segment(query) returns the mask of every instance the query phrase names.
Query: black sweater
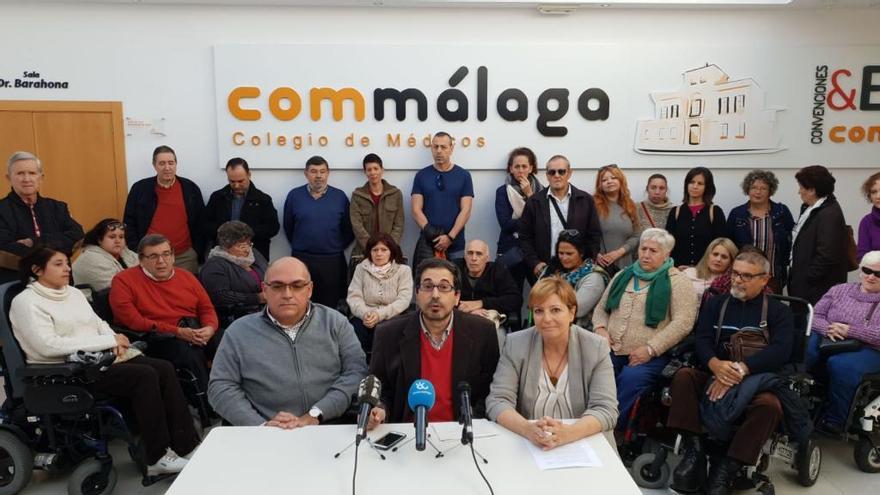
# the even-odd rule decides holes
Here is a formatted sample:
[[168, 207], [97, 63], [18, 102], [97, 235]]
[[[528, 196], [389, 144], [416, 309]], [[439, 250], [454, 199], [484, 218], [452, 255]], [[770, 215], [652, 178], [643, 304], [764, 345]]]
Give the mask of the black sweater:
[[493, 309], [502, 314], [515, 313], [519, 311], [522, 304], [522, 298], [521, 293], [508, 270], [500, 263], [488, 262], [482, 274], [472, 286], [464, 260], [456, 260], [462, 275], [461, 301], [468, 301], [482, 300], [484, 309]]

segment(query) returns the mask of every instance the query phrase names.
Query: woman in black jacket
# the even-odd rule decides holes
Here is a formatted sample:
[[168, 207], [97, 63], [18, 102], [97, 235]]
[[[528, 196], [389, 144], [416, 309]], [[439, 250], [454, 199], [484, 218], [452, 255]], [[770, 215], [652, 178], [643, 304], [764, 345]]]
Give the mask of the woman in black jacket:
[[696, 266], [712, 240], [721, 237], [728, 237], [725, 218], [723, 210], [712, 202], [716, 191], [713, 175], [710, 170], [704, 167], [697, 167], [690, 170], [685, 177], [683, 203], [670, 211], [665, 228], [675, 239], [675, 245], [671, 255], [676, 266]]
[[848, 235], [842, 210], [833, 194], [835, 179], [824, 166], [814, 165], [799, 170], [795, 176], [799, 186], [799, 194], [803, 202], [799, 219], [792, 232], [793, 241], [788, 290], [789, 295], [803, 298], [815, 305], [828, 289], [837, 284], [846, 282], [848, 265], [846, 249], [846, 240]]

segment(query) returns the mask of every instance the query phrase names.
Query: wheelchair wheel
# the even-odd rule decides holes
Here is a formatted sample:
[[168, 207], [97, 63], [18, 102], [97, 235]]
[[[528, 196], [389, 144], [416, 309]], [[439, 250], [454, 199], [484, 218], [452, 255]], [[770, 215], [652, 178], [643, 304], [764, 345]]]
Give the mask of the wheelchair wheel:
[[102, 473], [102, 462], [96, 459], [89, 459], [79, 464], [70, 476], [68, 483], [68, 495], [108, 495], [113, 492], [117, 481], [117, 474], [115, 469], [112, 465], [107, 475]]
[[872, 442], [866, 437], [860, 436], [854, 448], [854, 461], [860, 470], [867, 473], [876, 473], [880, 472], [880, 448], [874, 448]]
[[817, 444], [810, 439], [806, 444], [802, 445], [797, 454], [796, 461], [797, 477], [798, 481], [802, 486], [807, 487], [813, 486], [816, 482], [819, 476], [822, 462], [822, 455], [821, 450]]
[[29, 482], [33, 473], [33, 451], [14, 434], [8, 431], [0, 431], [0, 495], [13, 495], [21, 491]]
[[636, 484], [642, 488], [655, 489], [661, 489], [667, 487], [671, 473], [668, 463], [661, 464], [658, 469], [652, 469], [652, 465], [656, 457], [656, 453], [646, 453], [640, 455], [633, 461], [632, 468], [632, 476]]

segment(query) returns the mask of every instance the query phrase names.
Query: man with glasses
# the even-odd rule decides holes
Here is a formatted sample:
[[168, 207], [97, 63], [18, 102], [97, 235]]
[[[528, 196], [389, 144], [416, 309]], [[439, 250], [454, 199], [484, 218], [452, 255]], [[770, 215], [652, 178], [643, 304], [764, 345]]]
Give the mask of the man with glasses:
[[[704, 427], [714, 434], [719, 423], [734, 431], [730, 437], [726, 456], [713, 463], [708, 477], [708, 494], [729, 494], [733, 481], [742, 466], [755, 464], [766, 441], [775, 430], [784, 414], [779, 398], [762, 384], [789, 362], [794, 342], [793, 317], [788, 306], [766, 295], [764, 289], [770, 278], [770, 263], [761, 253], [745, 252], [736, 257], [731, 273], [732, 283], [729, 295], [714, 297], [704, 304], [695, 328], [695, 344], [700, 368], [682, 368], [675, 374], [671, 386], [671, 405], [667, 425], [682, 432], [684, 439], [684, 454], [673, 475], [672, 488], [679, 492], [694, 492], [703, 489], [707, 463], [700, 435]], [[770, 333], [768, 346], [736, 363], [731, 356], [731, 336], [747, 326], [758, 330], [763, 326]], [[743, 411], [737, 418], [721, 418], [736, 410]]]
[[115, 323], [135, 332], [143, 332], [148, 343], [147, 354], [152, 357], [169, 360], [178, 368], [187, 369], [193, 373], [203, 390], [207, 388], [209, 374], [208, 363], [213, 357], [221, 338], [218, 319], [208, 294], [195, 276], [187, 270], [175, 270], [175, 254], [169, 240], [160, 234], [149, 234], [142, 239], [137, 247], [140, 265], [119, 272], [112, 280], [110, 294], [110, 304], [113, 310]]
[[432, 258], [421, 262], [416, 271], [416, 301], [418, 311], [405, 314], [382, 323], [376, 328], [370, 370], [382, 383], [382, 403], [391, 422], [411, 421], [412, 414], [407, 405], [408, 390], [414, 381], [421, 378], [430, 381], [435, 387], [436, 403], [428, 414], [429, 421], [453, 421], [459, 418], [459, 394], [455, 393], [459, 383], [465, 380], [471, 387], [471, 401], [476, 417], [483, 417], [485, 413], [485, 400], [499, 357], [499, 350], [494, 326], [488, 319], [455, 310], [460, 298], [461, 276], [456, 266], [447, 260]]
[[431, 141], [431, 149], [433, 164], [421, 169], [414, 178], [411, 196], [411, 207], [414, 220], [422, 231], [413, 258], [413, 263], [415, 267], [423, 259], [437, 255], [449, 259], [462, 258], [465, 245], [465, 226], [470, 217], [474, 193], [472, 178], [468, 171], [452, 162], [451, 158], [454, 148], [454, 140], [447, 132], [436, 132]]
[[[208, 391], [208, 400], [218, 414], [233, 425], [240, 426], [266, 425], [287, 429], [319, 424], [339, 418], [347, 411], [360, 382], [367, 374], [365, 355], [351, 325], [345, 317], [336, 311], [311, 301], [314, 284], [305, 264], [293, 257], [284, 257], [274, 262], [268, 267], [262, 288], [267, 304], [263, 311], [239, 318], [227, 330], [214, 361]], [[384, 410], [373, 409], [368, 428], [372, 428], [384, 420]]]
[[552, 258], [559, 235], [563, 230], [576, 230], [582, 233], [589, 253], [600, 253], [601, 229], [594, 201], [589, 193], [582, 191], [570, 184], [572, 172], [569, 160], [561, 155], [556, 155], [549, 160], [546, 167], [546, 174], [549, 186], [540, 192], [532, 195], [526, 203], [520, 222], [520, 242], [525, 262], [536, 278]]

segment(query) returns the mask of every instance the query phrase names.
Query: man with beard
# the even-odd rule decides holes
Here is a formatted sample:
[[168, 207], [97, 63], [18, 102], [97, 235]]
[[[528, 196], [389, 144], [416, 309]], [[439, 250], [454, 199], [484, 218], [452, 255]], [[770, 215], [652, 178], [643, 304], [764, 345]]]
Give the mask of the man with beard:
[[[732, 283], [729, 295], [712, 298], [702, 308], [695, 330], [695, 343], [700, 367], [680, 369], [674, 376], [671, 386], [672, 400], [667, 425], [683, 433], [684, 449], [682, 459], [674, 471], [671, 489], [681, 493], [703, 491], [706, 474], [706, 458], [700, 436], [706, 425], [718, 419], [701, 415], [701, 411], [717, 411], [710, 406], [725, 398], [743, 400], [743, 414], [730, 423], [741, 422], [730, 438], [726, 456], [713, 463], [709, 472], [707, 492], [711, 495], [730, 494], [735, 477], [742, 466], [755, 464], [766, 441], [775, 430], [784, 414], [778, 395], [751, 384], [779, 371], [789, 360], [794, 342], [792, 314], [788, 306], [764, 294], [764, 289], [770, 278], [770, 263], [764, 256], [755, 252], [744, 252], [736, 257], [731, 274]], [[730, 355], [730, 337], [745, 327], [759, 328], [763, 326], [770, 332], [768, 345], [740, 362], [734, 362]], [[756, 389], [749, 396], [745, 390]]]
[[408, 390], [414, 381], [421, 378], [430, 381], [436, 388], [436, 404], [428, 413], [429, 421], [455, 421], [459, 416], [459, 396], [454, 392], [460, 382], [465, 381], [471, 386], [471, 401], [475, 417], [485, 417], [485, 401], [499, 357], [499, 350], [494, 326], [489, 320], [453, 309], [460, 300], [461, 276], [456, 266], [449, 261], [433, 258], [421, 262], [416, 271], [416, 300], [418, 311], [402, 315], [380, 324], [375, 332], [370, 371], [382, 382], [382, 405], [387, 411], [387, 417], [390, 422], [411, 421], [412, 415], [407, 406]]

